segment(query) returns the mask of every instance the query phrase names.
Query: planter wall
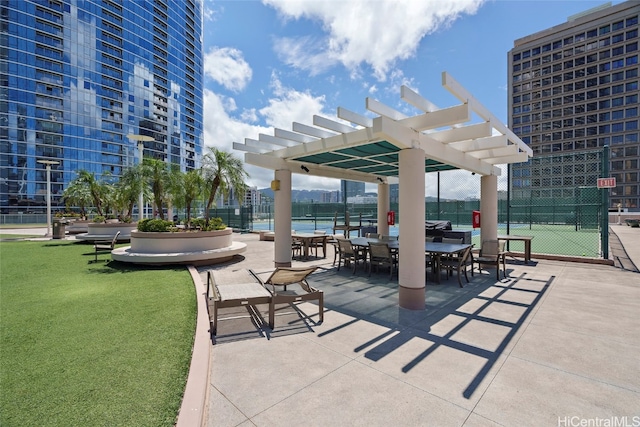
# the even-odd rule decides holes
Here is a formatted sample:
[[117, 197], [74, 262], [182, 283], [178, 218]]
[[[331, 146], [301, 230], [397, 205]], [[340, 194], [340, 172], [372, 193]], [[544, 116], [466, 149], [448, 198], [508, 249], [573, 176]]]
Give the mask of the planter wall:
[[88, 225], [93, 223], [91, 221], [87, 220], [70, 220], [68, 224], [66, 226], [66, 231], [73, 234], [74, 233], [88, 233]]
[[81, 235], [77, 236], [77, 239], [84, 240], [92, 240], [92, 236], [114, 236], [119, 230], [121, 234], [117, 240], [130, 240], [132, 231], [137, 229], [137, 223], [88, 223], [88, 233], [85, 235]]
[[246, 243], [233, 241], [232, 228], [226, 228], [225, 230], [188, 232], [146, 232], [132, 231], [131, 236], [131, 246], [114, 249], [111, 254], [113, 260], [125, 262], [144, 264], [212, 264], [226, 261], [246, 250]]
[[131, 234], [131, 251], [137, 253], [157, 254], [160, 253], [178, 253], [204, 251], [219, 249], [229, 247], [233, 244], [231, 227], [223, 230], [209, 231], [185, 232], [145, 232], [133, 231]]

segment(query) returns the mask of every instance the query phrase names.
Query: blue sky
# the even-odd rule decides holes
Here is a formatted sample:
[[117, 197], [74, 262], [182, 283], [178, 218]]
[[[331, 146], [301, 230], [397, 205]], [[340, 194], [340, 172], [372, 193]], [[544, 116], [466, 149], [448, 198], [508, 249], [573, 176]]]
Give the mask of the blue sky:
[[[447, 71], [507, 125], [507, 53], [513, 46], [514, 40], [565, 22], [569, 16], [603, 4], [603, 1], [488, 0], [367, 0], [305, 0], [222, 1], [204, 0], [205, 18], [203, 46], [205, 78], [204, 108], [205, 146], [218, 146], [242, 158], [245, 153], [232, 150], [232, 142], [243, 142], [245, 137], [257, 139], [259, 133], [273, 134], [272, 127], [290, 130], [292, 121], [310, 125], [314, 113], [335, 119], [338, 106], [366, 115], [365, 98], [371, 97], [401, 111], [416, 114], [400, 97], [400, 85], [405, 84], [441, 108], [460, 104], [441, 84], [441, 71]], [[339, 190], [339, 181], [294, 174], [293, 188]], [[248, 185], [266, 188], [273, 177], [273, 171], [246, 165], [250, 176]]]

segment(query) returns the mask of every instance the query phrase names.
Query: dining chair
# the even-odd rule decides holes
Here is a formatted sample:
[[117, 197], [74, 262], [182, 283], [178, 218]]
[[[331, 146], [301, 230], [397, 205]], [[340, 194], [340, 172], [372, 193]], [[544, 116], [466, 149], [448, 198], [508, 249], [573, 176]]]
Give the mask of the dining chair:
[[352, 244], [350, 240], [346, 239], [338, 239], [338, 243], [340, 252], [340, 256], [338, 264], [338, 272], [340, 269], [341, 264], [347, 267], [353, 262], [353, 273], [355, 274], [357, 267], [358, 261], [362, 260], [362, 261], [366, 263], [366, 251], [363, 249], [358, 249]]
[[478, 265], [478, 271], [481, 272], [481, 265], [491, 265], [496, 267], [496, 279], [500, 281], [500, 262], [502, 262], [503, 268], [503, 273], [506, 279], [506, 275], [505, 246], [506, 241], [502, 240], [487, 240], [482, 242], [479, 254], [473, 261]]
[[339, 234], [333, 234], [335, 235], [330, 235], [329, 239], [327, 240], [327, 244], [332, 246], [334, 249], [334, 256], [332, 266], [335, 266], [336, 262], [336, 261], [340, 262], [340, 251], [339, 247], [338, 240], [343, 240], [347, 238], [343, 235]]
[[468, 246], [462, 253], [441, 259], [440, 266], [442, 272], [444, 270], [447, 275], [447, 279], [453, 272], [455, 270], [457, 274], [459, 285], [462, 289], [463, 286], [461, 278], [463, 272], [467, 283], [469, 283], [467, 272], [467, 267], [471, 262], [471, 272], [473, 277], [473, 264], [471, 252], [472, 246]]
[[371, 275], [374, 265], [378, 271], [380, 267], [389, 267], [390, 274], [388, 278], [393, 279], [394, 266], [398, 272], [398, 261], [390, 249], [387, 243], [369, 243], [369, 277]]
[[[310, 245], [310, 249], [313, 249], [315, 253], [315, 256], [318, 257], [318, 252], [319, 248], [322, 248], [324, 257], [326, 257], [326, 242], [322, 239], [315, 240], [315, 239], [311, 241]], [[326, 230], [314, 230], [314, 235], [323, 236], [327, 235], [326, 234]]]
[[301, 258], [303, 254], [303, 246], [302, 242], [294, 238], [293, 240], [292, 238], [292, 258], [296, 258], [296, 256], [300, 257]]

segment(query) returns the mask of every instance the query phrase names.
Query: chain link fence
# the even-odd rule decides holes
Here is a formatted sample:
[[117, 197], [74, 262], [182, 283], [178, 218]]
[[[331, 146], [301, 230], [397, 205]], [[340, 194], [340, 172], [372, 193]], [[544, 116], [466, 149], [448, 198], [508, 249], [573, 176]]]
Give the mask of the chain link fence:
[[[608, 176], [608, 147], [594, 151], [551, 155], [540, 155], [525, 163], [504, 167], [502, 175], [498, 177], [498, 234], [526, 235], [533, 236], [532, 249], [534, 253], [583, 257], [608, 258], [608, 204], [606, 190], [596, 188], [597, 178]], [[480, 247], [480, 229], [472, 229], [472, 212], [480, 209], [480, 177], [467, 171], [455, 170], [426, 175], [426, 220], [448, 220], [455, 229], [472, 230], [472, 242]], [[338, 223], [344, 223], [345, 210], [349, 212], [352, 224], [357, 224], [361, 214], [363, 227], [373, 226], [377, 216], [377, 204], [330, 203], [292, 203], [292, 228], [303, 231], [318, 229], [332, 231], [333, 220], [336, 215]], [[269, 206], [254, 225], [258, 229], [273, 229], [273, 207]], [[508, 250], [524, 252], [524, 242], [508, 242]], [[396, 211], [396, 221], [398, 221], [399, 201], [391, 198], [391, 210]], [[401, 233], [401, 223], [391, 233]]]

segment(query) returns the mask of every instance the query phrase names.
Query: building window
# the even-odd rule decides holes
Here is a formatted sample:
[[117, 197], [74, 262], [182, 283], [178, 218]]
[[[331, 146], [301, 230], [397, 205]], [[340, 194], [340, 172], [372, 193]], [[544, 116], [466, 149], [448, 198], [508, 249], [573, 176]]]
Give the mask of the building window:
[[619, 122], [617, 123], [613, 123], [611, 126], [611, 131], [615, 133], [616, 132], [622, 132], [624, 129], [624, 124], [623, 122]]

